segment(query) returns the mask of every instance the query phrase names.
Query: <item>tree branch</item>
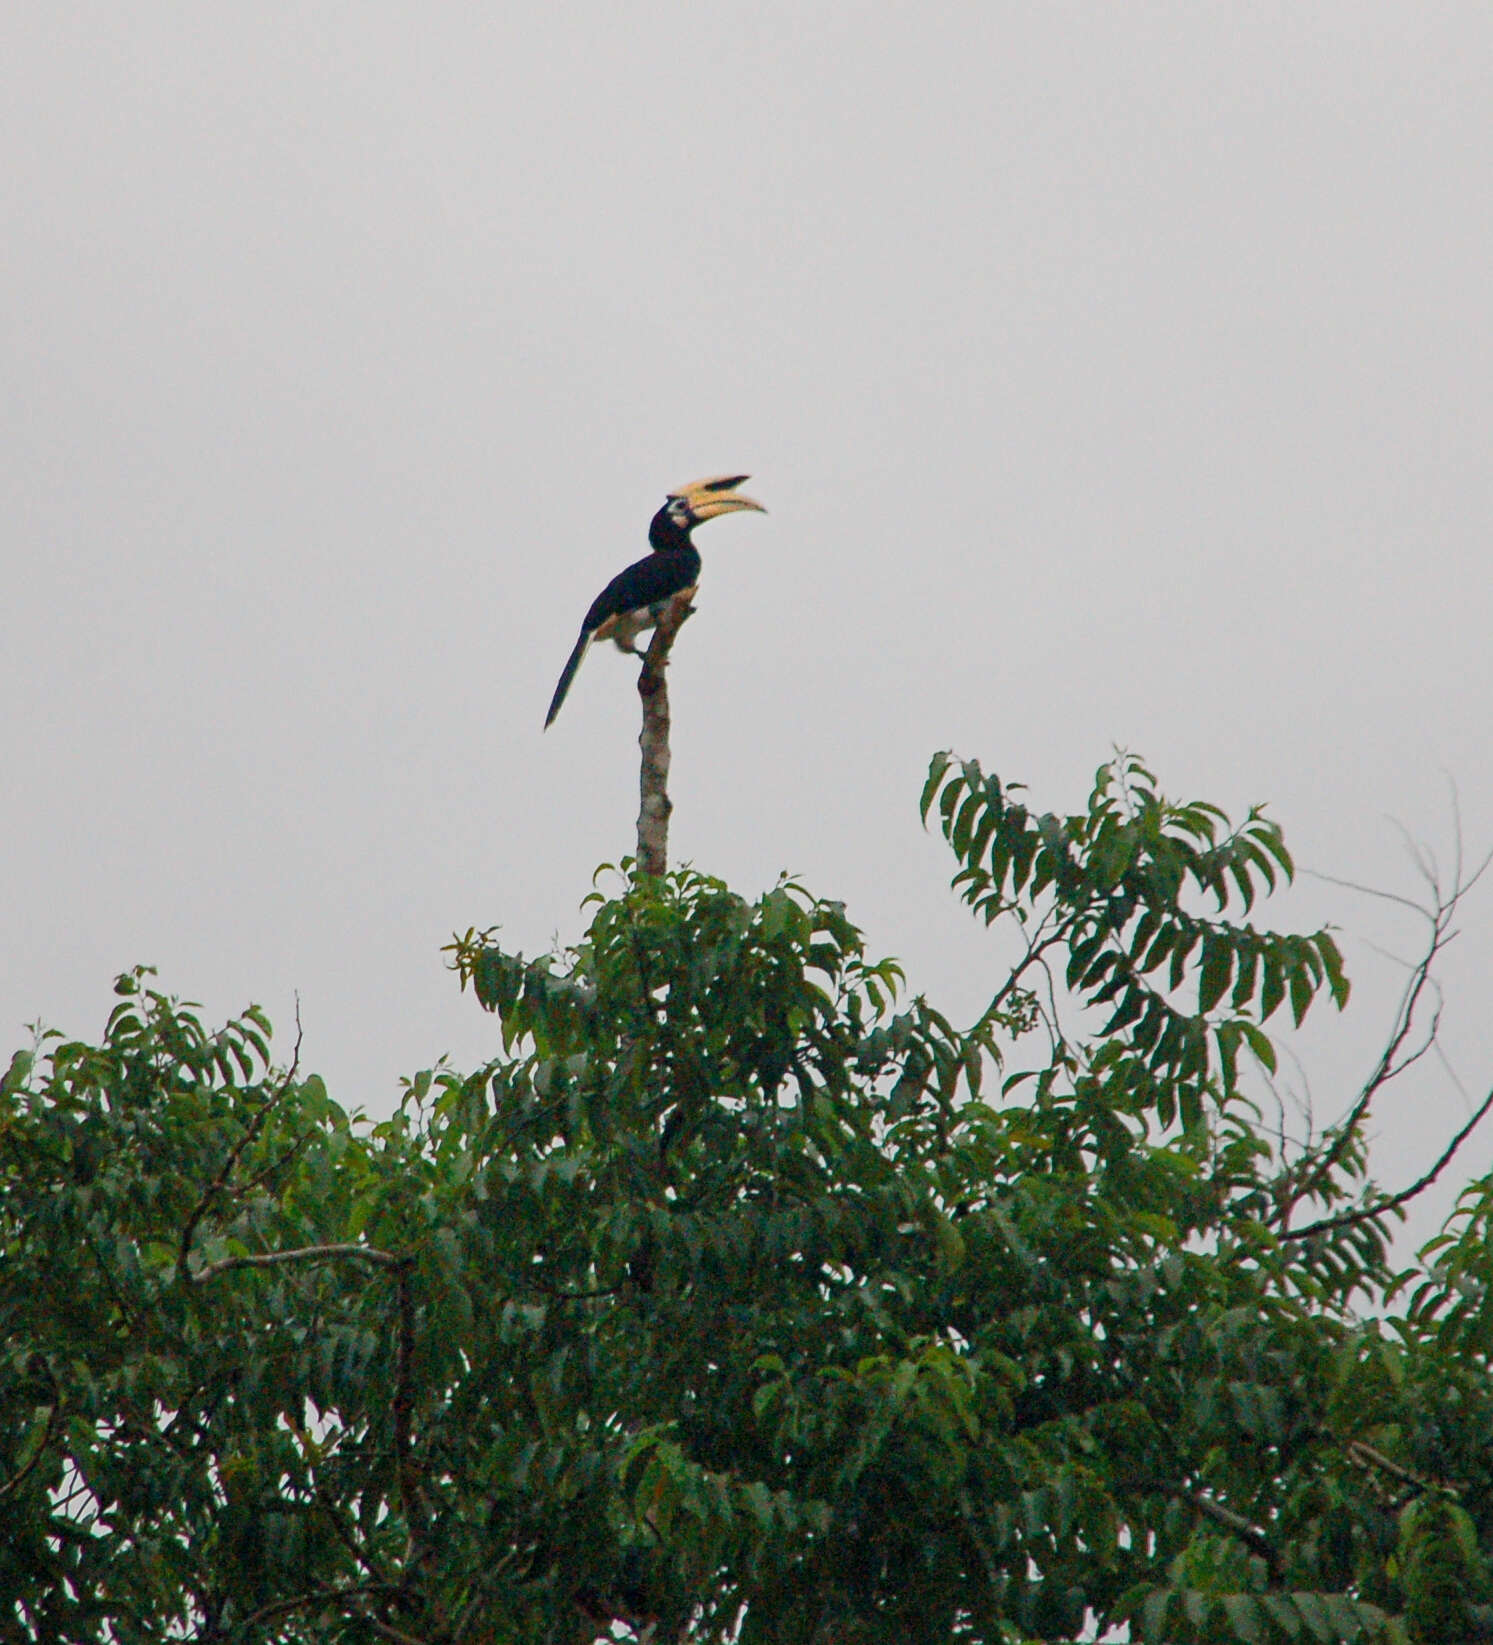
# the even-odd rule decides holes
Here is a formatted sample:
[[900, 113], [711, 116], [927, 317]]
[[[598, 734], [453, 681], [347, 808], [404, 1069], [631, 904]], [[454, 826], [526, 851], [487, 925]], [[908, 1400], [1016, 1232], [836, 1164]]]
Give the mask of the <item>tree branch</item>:
[[[1342, 1157], [1363, 1122], [1378, 1091], [1425, 1053], [1430, 1040], [1401, 1060], [1396, 1060], [1414, 1025], [1416, 1008], [1424, 991], [1432, 985], [1431, 968], [1445, 941], [1441, 918], [1442, 910], [1438, 908], [1427, 950], [1415, 966], [1398, 1009], [1394, 1027], [1371, 1076], [1366, 1081], [1347, 1116], [1337, 1126], [1332, 1141], [1282, 1207], [1283, 1223], [1296, 1204], [1322, 1186]], [[1437, 1022], [1432, 1022], [1431, 1037], [1436, 1033]]]
[[1299, 1240], [1315, 1234], [1357, 1224], [1398, 1208], [1432, 1185], [1472, 1132], [1493, 1107], [1493, 1090], [1490, 1090], [1473, 1114], [1453, 1138], [1431, 1169], [1404, 1190], [1373, 1203], [1321, 1219], [1296, 1230], [1283, 1230], [1277, 1235], [1280, 1240]]
[[1348, 1440], [1345, 1445], [1345, 1452], [1350, 1461], [1361, 1468], [1384, 1472], [1402, 1483], [1416, 1487], [1420, 1491], [1446, 1491], [1458, 1493], [1466, 1490], [1465, 1483], [1440, 1480], [1419, 1474], [1395, 1462], [1376, 1448], [1361, 1440]]
[[1273, 1575], [1279, 1575], [1280, 1557], [1267, 1535], [1245, 1517], [1228, 1508], [1200, 1490], [1176, 1489], [1174, 1495], [1191, 1505], [1201, 1514], [1232, 1533], [1266, 1563]]
[[670, 711], [665, 671], [672, 645], [680, 627], [693, 610], [687, 595], [675, 595], [661, 614], [645, 658], [638, 685], [642, 706], [640, 804], [637, 831], [637, 862], [639, 872], [656, 879], [667, 872], [668, 823], [673, 808], [666, 789], [670, 767]]
[[[1426, 882], [1430, 896], [1424, 905], [1329, 875], [1308, 871], [1313, 878], [1414, 909], [1426, 920], [1430, 930], [1422, 955], [1413, 963], [1381, 1055], [1346, 1116], [1324, 1138], [1326, 1145], [1315, 1161], [1303, 1160], [1299, 1177], [1281, 1194], [1276, 1221], [1280, 1238], [1295, 1238], [1364, 1220], [1406, 1202], [1432, 1183], [1488, 1108], [1485, 1103], [1428, 1174], [1400, 1194], [1366, 1207], [1320, 1220], [1297, 1232], [1286, 1227], [1296, 1205], [1325, 1186], [1359, 1131], [1378, 1092], [1414, 1064], [1436, 1045], [1440, 1026], [1439, 987], [1431, 972], [1439, 955], [1458, 933], [1452, 927], [1461, 902], [1493, 863], [1492, 853], [1470, 874], [1464, 873], [1459, 820], [1452, 887], [1444, 889], [1433, 859], [1411, 843], [1411, 855]], [[1422, 998], [1428, 991], [1438, 1000], [1421, 1044], [1405, 1052]]]
[[379, 1249], [350, 1243], [342, 1243], [304, 1247], [278, 1252], [227, 1257], [206, 1265], [188, 1276], [193, 1284], [199, 1284], [228, 1271], [244, 1268], [267, 1268], [299, 1262], [315, 1263], [347, 1258], [364, 1261], [381, 1266], [399, 1268], [409, 1259]]

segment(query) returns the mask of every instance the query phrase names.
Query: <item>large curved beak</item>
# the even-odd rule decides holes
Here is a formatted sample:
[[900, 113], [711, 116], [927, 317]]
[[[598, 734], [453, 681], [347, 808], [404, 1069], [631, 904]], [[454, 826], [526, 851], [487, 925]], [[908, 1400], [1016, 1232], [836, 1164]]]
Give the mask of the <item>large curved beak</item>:
[[736, 494], [736, 488], [749, 479], [748, 475], [736, 475], [703, 480], [681, 487], [671, 495], [682, 497], [688, 502], [691, 512], [697, 520], [702, 521], [735, 511], [751, 511], [766, 512], [764, 506], [750, 498]]

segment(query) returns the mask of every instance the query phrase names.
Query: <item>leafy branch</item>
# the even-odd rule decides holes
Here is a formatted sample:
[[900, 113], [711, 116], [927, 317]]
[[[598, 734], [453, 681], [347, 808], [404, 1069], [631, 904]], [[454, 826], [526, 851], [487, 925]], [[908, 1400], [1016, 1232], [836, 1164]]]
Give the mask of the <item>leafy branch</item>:
[[299, 1067], [303, 1031], [297, 998], [295, 1009], [296, 1034], [291, 1062], [273, 1093], [259, 1106], [226, 1156], [219, 1171], [205, 1190], [186, 1220], [179, 1243], [178, 1271], [189, 1278], [201, 1279], [204, 1274], [191, 1275], [189, 1260], [193, 1238], [201, 1221], [217, 1197], [227, 1191], [227, 1185], [237, 1164], [293, 1086]]
[[[1097, 1038], [1130, 1053], [1130, 1073], [1165, 1128], [1180, 1115], [1184, 1129], [1198, 1128], [1204, 1096], [1213, 1088], [1226, 1098], [1237, 1090], [1239, 1052], [1246, 1049], [1273, 1071], [1276, 1053], [1262, 1026], [1287, 1000], [1298, 1025], [1323, 985], [1341, 1009], [1350, 990], [1332, 934], [1279, 934], [1193, 912], [1182, 904], [1187, 889], [1213, 897], [1219, 913], [1249, 914], [1258, 898], [1295, 872], [1278, 826], [1256, 806], [1238, 828], [1216, 807], [1201, 801], [1178, 806], [1161, 798], [1149, 769], [1128, 754], [1099, 769], [1086, 812], [1066, 817], [1031, 813], [1010, 787], [972, 761], [935, 756], [921, 797], [924, 821], [936, 808], [941, 830], [961, 864], [952, 885], [987, 925], [1008, 918], [1029, 934], [1024, 951], [991, 1002], [994, 1011], [1055, 948], [1069, 955], [1061, 983], [1082, 1008], [1107, 1011]], [[1186, 986], [1196, 987], [1193, 1006], [1178, 1004], [1176, 996]]]

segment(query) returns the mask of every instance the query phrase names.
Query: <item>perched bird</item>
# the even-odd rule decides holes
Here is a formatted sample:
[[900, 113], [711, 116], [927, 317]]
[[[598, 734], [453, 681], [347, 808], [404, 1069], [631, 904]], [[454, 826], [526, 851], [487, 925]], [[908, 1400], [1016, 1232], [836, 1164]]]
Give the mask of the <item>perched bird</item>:
[[749, 476], [735, 475], [698, 481], [671, 493], [648, 527], [652, 553], [621, 571], [594, 600], [585, 617], [579, 637], [556, 687], [545, 721], [546, 730], [557, 715], [583, 658], [594, 640], [610, 639], [625, 653], [640, 655], [635, 642], [640, 631], [656, 625], [667, 603], [677, 595], [692, 595], [697, 584], [702, 561], [690, 538], [694, 527], [721, 514], [744, 510], [766, 512], [759, 503], [734, 492]]

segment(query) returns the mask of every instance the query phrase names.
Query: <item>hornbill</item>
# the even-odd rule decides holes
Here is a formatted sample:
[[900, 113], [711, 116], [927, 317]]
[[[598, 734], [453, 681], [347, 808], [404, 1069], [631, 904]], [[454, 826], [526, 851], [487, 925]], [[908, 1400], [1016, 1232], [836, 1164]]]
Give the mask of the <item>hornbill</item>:
[[636, 638], [644, 629], [656, 625], [667, 603], [675, 596], [694, 594], [702, 560], [691, 539], [693, 528], [705, 521], [736, 510], [765, 511], [760, 504], [734, 492], [749, 476], [735, 475], [697, 481], [670, 493], [648, 528], [652, 552], [614, 577], [593, 602], [584, 619], [580, 635], [558, 682], [544, 722], [546, 730], [557, 716], [581, 662], [594, 639], [611, 639], [623, 651], [638, 657]]

